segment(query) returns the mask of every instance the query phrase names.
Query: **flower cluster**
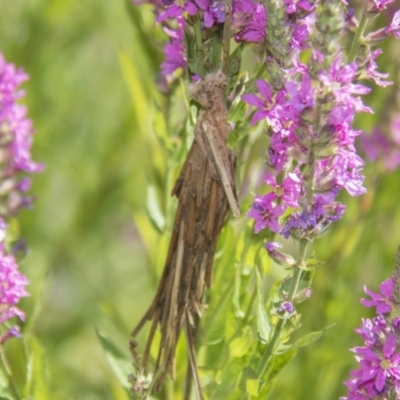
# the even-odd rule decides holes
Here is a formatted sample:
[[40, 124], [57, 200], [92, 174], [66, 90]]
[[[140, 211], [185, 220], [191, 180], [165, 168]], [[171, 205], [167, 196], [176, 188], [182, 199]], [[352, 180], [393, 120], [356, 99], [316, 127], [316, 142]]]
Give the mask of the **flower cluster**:
[[[18, 104], [18, 100], [25, 94], [19, 87], [28, 77], [21, 69], [16, 69], [14, 65], [6, 62], [2, 54], [0, 54], [0, 194], [0, 324], [14, 317], [24, 318], [24, 313], [16, 307], [20, 299], [28, 295], [25, 289], [28, 282], [25, 276], [19, 272], [17, 263], [13, 254], [9, 254], [5, 243], [6, 227], [4, 220], [16, 215], [24, 207], [30, 206], [32, 199], [26, 194], [30, 187], [30, 180], [23, 174], [39, 172], [43, 169], [42, 165], [32, 162], [30, 151], [33, 138], [32, 122], [27, 117], [27, 110], [25, 106]], [[13, 327], [0, 338], [0, 344], [10, 337], [19, 335], [18, 327]]]
[[[365, 193], [361, 172], [364, 162], [357, 154], [354, 143], [355, 139], [361, 132], [353, 129], [352, 123], [357, 112], [373, 112], [370, 108], [364, 105], [360, 97], [370, 92], [368, 87], [359, 83], [360, 79], [370, 80], [381, 86], [387, 86], [386, 75], [378, 72], [375, 61], [380, 52], [366, 50], [363, 59], [356, 62], [347, 62], [342, 51], [331, 52], [330, 41], [323, 37], [329, 37], [329, 29], [322, 30], [324, 9], [331, 7], [334, 2], [324, 2], [318, 15], [307, 23], [310, 34], [308, 45], [313, 52], [308, 65], [300, 64], [299, 52], [294, 54], [294, 68], [286, 72], [285, 83], [277, 89], [261, 79], [256, 82], [258, 94], [245, 94], [242, 99], [255, 108], [251, 124], [264, 121], [268, 127], [269, 147], [266, 156], [266, 162], [270, 170], [266, 173], [264, 181], [269, 185], [271, 191], [266, 194], [256, 196], [248, 216], [255, 220], [255, 233], [267, 228], [288, 238], [312, 240], [325, 232], [331, 223], [341, 218], [346, 208], [335, 199], [342, 189], [354, 197]], [[396, 35], [400, 12], [396, 12], [390, 27], [379, 31]], [[344, 20], [339, 18], [338, 27], [342, 22], [341, 31], [346, 28]], [[369, 7], [381, 7], [383, 2], [375, 3]], [[332, 18], [329, 22], [338, 31]], [[283, 215], [287, 217], [283, 220], [279, 219]]]
[[33, 173], [41, 171], [43, 169], [42, 165], [36, 163], [31, 160], [30, 149], [33, 138], [33, 132], [31, 120], [27, 118], [27, 108], [17, 102], [24, 95], [24, 91], [19, 89], [20, 84], [29, 78], [21, 69], [16, 69], [14, 65], [6, 62], [2, 54], [0, 53], [0, 163], [1, 167], [0, 174], [0, 216], [6, 218], [17, 213], [21, 208], [30, 206], [32, 200], [26, 193], [30, 187], [30, 180], [25, 176], [21, 177], [21, 173]]
[[346, 397], [342, 397], [341, 400], [365, 400], [383, 398], [393, 398], [389, 396], [395, 394], [398, 399], [400, 395], [400, 348], [399, 335], [400, 331], [399, 304], [395, 298], [394, 291], [399, 288], [396, 276], [380, 284], [380, 293], [374, 293], [367, 288], [363, 289], [372, 299], [362, 299], [361, 303], [366, 307], [375, 307], [377, 316], [372, 319], [363, 319], [361, 327], [355, 330], [364, 340], [365, 345], [351, 349], [359, 365], [358, 369], [351, 371], [351, 378], [344, 383], [349, 389]]
[[[185, 68], [190, 61], [186, 52], [186, 44], [185, 40], [193, 34], [200, 35], [206, 40], [214, 35], [217, 30], [223, 29], [226, 18], [230, 17], [230, 27], [231, 37], [237, 42], [251, 42], [256, 43], [261, 42], [265, 39], [266, 13], [262, 3], [255, 0], [233, 0], [230, 6], [223, 0], [189, 0], [181, 2], [175, 1], [165, 1], [159, 2], [146, 0], [153, 5], [156, 16], [156, 21], [162, 25], [164, 30], [171, 39], [164, 47], [165, 59], [161, 66], [162, 74], [167, 77], [171, 77], [177, 70]], [[194, 40], [199, 48], [199, 36]], [[144, 1], [133, 1], [134, 4], [139, 4]]]

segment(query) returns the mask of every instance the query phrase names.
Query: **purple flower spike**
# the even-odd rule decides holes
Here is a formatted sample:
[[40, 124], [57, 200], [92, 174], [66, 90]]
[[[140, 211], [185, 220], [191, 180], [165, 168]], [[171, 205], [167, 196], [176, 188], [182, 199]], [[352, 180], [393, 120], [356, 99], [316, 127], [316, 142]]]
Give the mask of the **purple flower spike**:
[[21, 179], [21, 173], [34, 173], [39, 172], [43, 169], [43, 165], [34, 162], [31, 158], [30, 150], [33, 138], [33, 130], [31, 120], [27, 118], [27, 111], [26, 107], [21, 105], [17, 102], [25, 93], [19, 89], [19, 85], [29, 77], [20, 69], [16, 69], [14, 65], [6, 62], [0, 52], [0, 138], [1, 140], [0, 151], [2, 155], [0, 163], [3, 179], [1, 183], [2, 202], [1, 207], [4, 210], [2, 214], [5, 217], [15, 214], [20, 208], [30, 205], [31, 199], [25, 195], [27, 187], [26, 180]]

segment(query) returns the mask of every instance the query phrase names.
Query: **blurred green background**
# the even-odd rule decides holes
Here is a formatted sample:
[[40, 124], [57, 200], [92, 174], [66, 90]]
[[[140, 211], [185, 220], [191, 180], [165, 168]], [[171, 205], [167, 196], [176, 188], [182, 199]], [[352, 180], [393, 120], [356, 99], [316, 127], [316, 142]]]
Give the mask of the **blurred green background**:
[[[157, 163], [162, 166], [166, 156], [154, 143], [152, 98], [158, 95], [154, 84], [162, 54], [153, 48], [162, 37], [161, 31], [153, 29], [149, 9], [145, 10], [144, 26], [128, 15], [126, 2], [118, 0], [112, 2], [60, 0], [0, 0], [0, 50], [7, 60], [23, 68], [31, 76], [24, 88], [28, 91], [26, 102], [36, 130], [33, 158], [46, 165], [45, 171], [35, 177], [32, 192], [38, 196], [34, 209], [21, 214], [21, 232], [31, 249], [21, 268], [31, 281], [30, 296], [20, 304], [29, 317], [25, 330], [34, 334], [44, 349], [49, 371], [48, 386], [54, 399], [94, 400], [127, 398], [108, 364], [94, 328], [108, 335], [127, 355], [130, 331], [150, 303], [156, 282], [151, 266], [157, 261], [158, 249], [145, 213], [147, 179]], [[364, 283], [377, 292], [378, 284], [392, 273], [396, 248], [400, 243], [399, 171], [384, 175], [372, 165], [366, 168], [368, 194], [358, 199], [342, 196], [349, 210], [334, 229], [314, 246], [316, 257], [327, 263], [317, 270], [314, 283], [314, 296], [302, 305], [303, 321], [302, 334], [335, 324], [314, 346], [303, 348], [279, 378], [272, 398], [277, 400], [336, 399], [345, 393], [341, 383], [355, 364], [348, 348], [360, 343], [353, 329], [372, 313], [359, 305]], [[140, 238], [139, 231], [153, 237], [155, 245], [146, 249]], [[372, 121], [360, 119], [359, 125], [368, 129]], [[379, 95], [369, 99], [370, 103], [383, 103]], [[9, 344], [11, 358], [16, 344]]]

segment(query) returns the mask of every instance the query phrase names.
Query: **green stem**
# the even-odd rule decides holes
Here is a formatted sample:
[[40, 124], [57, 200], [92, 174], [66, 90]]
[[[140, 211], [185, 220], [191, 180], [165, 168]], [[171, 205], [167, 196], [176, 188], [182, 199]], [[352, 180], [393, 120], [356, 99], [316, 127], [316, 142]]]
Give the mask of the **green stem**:
[[6, 355], [5, 354], [2, 345], [0, 351], [1, 355], [1, 359], [7, 376], [8, 383], [8, 387], [17, 400], [21, 398], [18, 392], [14, 382], [12, 378], [12, 375]]
[[[277, 342], [278, 342], [281, 332], [285, 324], [285, 320], [280, 319], [275, 327], [273, 335], [267, 346], [261, 359], [257, 367], [256, 372], [259, 380], [260, 380], [266, 369], [272, 356], [273, 351]], [[299, 243], [299, 249], [298, 258], [294, 270], [287, 300], [292, 301], [296, 294], [299, 284], [301, 277], [301, 273], [302, 271], [300, 267], [305, 259], [306, 254], [308, 245], [308, 240], [302, 239]]]
[[231, 0], [225, 0], [226, 10], [225, 16], [225, 20], [223, 34], [223, 46], [222, 71], [225, 73], [226, 69], [230, 53], [230, 49], [231, 29]]
[[367, 5], [367, 0], [362, 14], [361, 20], [354, 37], [352, 43], [349, 56], [349, 62], [351, 62], [355, 61], [359, 47], [360, 47], [361, 40], [363, 36], [368, 20], [366, 9]]
[[193, 26], [194, 28], [195, 33], [196, 49], [196, 59], [199, 70], [194, 72], [198, 73], [200, 76], [204, 77], [205, 72], [204, 67], [204, 62], [203, 45], [202, 40], [201, 27], [200, 20], [197, 18]]

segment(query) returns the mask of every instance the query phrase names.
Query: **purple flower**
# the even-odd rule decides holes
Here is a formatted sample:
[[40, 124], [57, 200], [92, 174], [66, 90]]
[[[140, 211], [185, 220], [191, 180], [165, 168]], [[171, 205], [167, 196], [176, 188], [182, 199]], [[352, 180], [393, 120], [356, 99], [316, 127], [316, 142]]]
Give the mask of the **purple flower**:
[[360, 369], [362, 373], [361, 378], [360, 376], [362, 382], [373, 381], [375, 387], [378, 392], [382, 392], [383, 389], [388, 378], [400, 379], [400, 352], [396, 353], [397, 341], [395, 333], [391, 333], [383, 344], [382, 352], [377, 353], [372, 349], [368, 347], [357, 347], [352, 350], [357, 356], [357, 358], [360, 362]]
[[281, 252], [279, 249], [281, 249], [283, 245], [277, 242], [266, 242], [265, 247], [267, 251], [269, 256], [279, 265], [283, 266], [287, 268], [291, 268], [295, 266], [296, 261], [290, 256]]
[[392, 21], [389, 26], [380, 29], [369, 33], [365, 39], [366, 43], [372, 44], [376, 44], [382, 42], [387, 37], [392, 34], [398, 39], [400, 39], [400, 9], [394, 13]]
[[258, 108], [253, 117], [251, 123], [252, 125], [261, 120], [266, 118], [270, 125], [274, 126], [277, 131], [282, 127], [279, 120], [283, 113], [283, 109], [281, 105], [284, 103], [285, 93], [282, 91], [278, 92], [275, 96], [272, 96], [272, 91], [270, 86], [265, 80], [257, 80], [256, 83], [257, 88], [262, 98], [260, 98], [254, 94], [246, 94], [242, 96], [243, 101]]
[[177, 18], [177, 22], [178, 26], [176, 30], [172, 30], [165, 27], [164, 30], [172, 39], [171, 43], [167, 43], [164, 49], [165, 57], [165, 61], [161, 65], [162, 75], [167, 76], [172, 75], [177, 69], [181, 68], [185, 68], [186, 64], [185, 55], [185, 51], [183, 43], [184, 39], [184, 20], [181, 18]]
[[285, 0], [286, 8], [286, 12], [289, 14], [299, 13], [301, 14], [305, 12], [305, 16], [306, 15], [310, 13], [314, 10], [315, 6], [309, 3], [309, 1], [305, 0]]
[[[363, 135], [360, 139], [360, 147], [370, 161], [375, 162], [380, 161], [386, 170], [391, 171], [397, 168], [400, 164], [400, 145], [398, 136], [400, 132], [400, 115], [393, 119], [390, 125], [388, 135], [385, 135], [380, 126], [375, 127], [375, 128], [370, 135]], [[387, 127], [385, 126], [385, 131], [387, 131]], [[386, 124], [386, 121], [383, 122]]]
[[295, 50], [300, 51], [306, 48], [307, 46], [307, 40], [309, 36], [309, 31], [307, 26], [306, 23], [298, 23], [295, 27], [293, 33], [290, 44], [291, 48]]
[[370, 89], [364, 85], [352, 83], [355, 79], [358, 68], [357, 64], [353, 63], [342, 66], [338, 58], [336, 58], [328, 70], [320, 73], [319, 78], [321, 82], [333, 95], [335, 99], [335, 103], [352, 109], [357, 112], [373, 112], [370, 108], [365, 106], [358, 96], [366, 94], [370, 92]]
[[368, 0], [367, 9], [370, 12], [381, 12], [381, 11], [386, 9], [388, 5], [394, 1], [395, 0]]
[[280, 229], [278, 218], [282, 215], [286, 208], [282, 205], [274, 205], [273, 201], [277, 198], [274, 194], [271, 193], [263, 196], [256, 196], [253, 203], [252, 207], [247, 214], [248, 217], [255, 219], [255, 225], [254, 229], [255, 233], [259, 233], [259, 232], [267, 227], [274, 232], [278, 232]]
[[378, 70], [378, 66], [375, 61], [378, 56], [383, 53], [381, 49], [377, 49], [374, 51], [370, 52], [366, 55], [365, 66], [361, 69], [359, 78], [360, 80], [365, 79], [371, 80], [375, 82], [379, 86], [385, 87], [393, 83], [385, 79], [390, 75], [387, 73], [380, 73]]
[[294, 306], [293, 306], [292, 302], [287, 301], [283, 301], [277, 310], [281, 313], [293, 314], [295, 310]]
[[314, 91], [312, 88], [311, 79], [308, 74], [304, 74], [300, 85], [293, 81], [289, 81], [285, 83], [285, 88], [289, 98], [286, 103], [285, 108], [287, 107], [295, 113], [289, 114], [289, 118], [297, 118], [306, 108], [310, 108], [314, 106]]
[[19, 272], [15, 258], [11, 255], [6, 255], [4, 252], [3, 245], [0, 245], [0, 310], [0, 324], [7, 320], [16, 316], [23, 320], [24, 318], [24, 313], [16, 307], [21, 298], [28, 296], [28, 294], [25, 289], [29, 282], [25, 276]]
[[0, 337], [0, 345], [3, 345], [5, 342], [14, 337], [18, 338], [22, 337], [20, 330], [18, 326], [13, 326], [5, 333]]
[[1, 143], [0, 148], [2, 156], [0, 161], [2, 172], [1, 177], [0, 192], [3, 198], [3, 216], [11, 215], [17, 212], [21, 208], [30, 204], [30, 198], [26, 197], [24, 193], [29, 186], [28, 179], [19, 177], [22, 172], [33, 173], [41, 171], [43, 166], [32, 161], [30, 151], [33, 138], [32, 122], [27, 117], [27, 108], [17, 103], [20, 98], [24, 96], [24, 92], [19, 89], [19, 85], [29, 77], [20, 69], [16, 69], [14, 65], [6, 62], [0, 52], [0, 135]]
[[364, 287], [364, 292], [370, 296], [372, 300], [363, 299], [362, 298], [360, 302], [366, 307], [376, 307], [377, 314], [382, 314], [389, 313], [392, 309], [392, 301], [393, 301], [392, 297], [395, 286], [395, 282], [391, 279], [386, 279], [380, 286], [380, 294], [371, 291], [366, 287]]
[[158, 16], [157, 21], [158, 22], [163, 22], [170, 19], [175, 19], [178, 17], [182, 17], [184, 12], [186, 12], [190, 15], [195, 15], [198, 11], [198, 7], [192, 1], [188, 0], [189, 1], [185, 1], [183, 5], [173, 4], [169, 5], [164, 12], [163, 12]]
[[[375, 344], [379, 339], [379, 332], [382, 330], [380, 326], [377, 330], [376, 327], [376, 321], [374, 321], [370, 319], [362, 319], [362, 323], [360, 328], [355, 329], [355, 333], [356, 331], [362, 338], [366, 344], [370, 346]], [[385, 320], [381, 317], [377, 317], [374, 319], [379, 318], [383, 319], [382, 320], [385, 324], [386, 326]]]
[[387, 35], [392, 34], [398, 39], [400, 39], [400, 10], [396, 11], [393, 17], [392, 21], [389, 26], [385, 29], [385, 32]]
[[226, 12], [226, 5], [224, 1], [222, 0], [216, 0], [212, 1], [208, 9], [204, 13], [204, 25], [207, 29], [211, 27], [215, 24], [220, 24], [225, 22]]
[[394, 394], [400, 395], [400, 352], [399, 331], [400, 321], [396, 314], [396, 305], [393, 298], [394, 291], [398, 284], [400, 264], [398, 264], [392, 278], [384, 281], [380, 286], [380, 293], [376, 293], [364, 288], [365, 292], [370, 296], [371, 300], [361, 299], [361, 303], [367, 307], [376, 307], [377, 318], [363, 320], [360, 328], [356, 329], [364, 341], [365, 346], [350, 349], [355, 353], [355, 359], [359, 364], [358, 369], [351, 371], [351, 379], [343, 383], [349, 388], [348, 397], [343, 399], [353, 399], [364, 398], [372, 400], [378, 398], [391, 398]]
[[304, 210], [297, 212], [291, 214], [283, 228], [281, 233], [286, 239], [290, 236], [298, 240], [304, 238], [311, 240], [323, 234], [331, 224], [341, 218], [344, 212], [345, 208], [341, 203], [332, 201], [334, 195], [315, 195], [313, 204], [309, 210]]
[[277, 198], [281, 198], [284, 204], [290, 207], [298, 207], [298, 200], [300, 196], [301, 185], [301, 181], [299, 177], [299, 173], [291, 172], [293, 173], [289, 173], [287, 177], [283, 179], [282, 184], [278, 185], [274, 176], [270, 173], [266, 173], [264, 180], [265, 183], [272, 187]]
[[233, 12], [231, 29], [234, 33], [234, 39], [238, 42], [260, 42], [265, 39], [266, 17], [266, 12], [264, 6], [260, 3], [255, 2], [251, 0], [235, 0], [233, 3]]

